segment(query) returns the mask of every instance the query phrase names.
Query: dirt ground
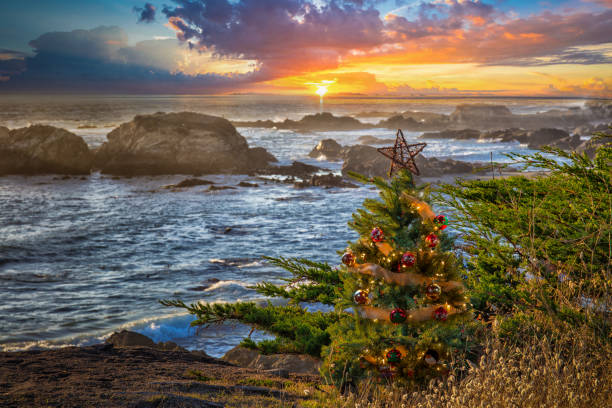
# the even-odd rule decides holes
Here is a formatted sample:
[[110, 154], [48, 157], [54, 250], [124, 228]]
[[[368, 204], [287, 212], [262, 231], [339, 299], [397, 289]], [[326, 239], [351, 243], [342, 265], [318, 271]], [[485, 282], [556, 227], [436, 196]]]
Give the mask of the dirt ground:
[[0, 407], [227, 407], [247, 407], [300, 406], [307, 396], [319, 388], [320, 379], [316, 376], [292, 375], [282, 372], [264, 372], [238, 367], [210, 357], [200, 352], [174, 351], [164, 351], [146, 347], [117, 348], [109, 344], [87, 347], [72, 347], [53, 350], [0, 353]]

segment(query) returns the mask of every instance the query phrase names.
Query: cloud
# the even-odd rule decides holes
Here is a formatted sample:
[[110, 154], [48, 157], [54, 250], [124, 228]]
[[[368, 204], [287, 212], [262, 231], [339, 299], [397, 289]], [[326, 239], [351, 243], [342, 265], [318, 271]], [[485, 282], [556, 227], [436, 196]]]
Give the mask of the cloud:
[[241, 0], [231, 2], [227, 0], [205, 0], [199, 1], [175, 0], [176, 6], [163, 8], [162, 12], [167, 16], [170, 26], [176, 30], [179, 39], [190, 43], [199, 50], [211, 50], [219, 55], [255, 59], [262, 64], [258, 75], [262, 80], [337, 67], [347, 51], [353, 48], [373, 47], [385, 43], [384, 25], [377, 10], [371, 7], [371, 2], [330, 1], [318, 6], [309, 1], [295, 0]]
[[155, 21], [156, 8], [150, 3], [145, 3], [143, 7], [134, 7], [133, 10], [134, 12], [139, 13], [138, 22], [151, 23]]
[[487, 65], [524, 66], [541, 66], [567, 64], [589, 65], [600, 64], [612, 64], [612, 46], [607, 46], [603, 47], [597, 47], [597, 49], [591, 49], [587, 47], [570, 47], [558, 53], [537, 57], [511, 59], [495, 62]]
[[[132, 46], [128, 45], [127, 34], [118, 27], [99, 27], [91, 30], [76, 30], [69, 32], [58, 32], [46, 33], [29, 43], [34, 49], [34, 56], [0, 60], [0, 76], [4, 77], [0, 84], [0, 90], [41, 91], [49, 90], [58, 91], [143, 92], [182, 93], [189, 92], [216, 93], [229, 91], [250, 82], [252, 73], [244, 70], [240, 72], [233, 71], [215, 72], [214, 65], [217, 59], [202, 55], [183, 46], [175, 39], [142, 41]], [[194, 66], [185, 65], [185, 72], [178, 69], [189, 57], [191, 53], [196, 60], [194, 65], [200, 69], [191, 73], [185, 73]], [[207, 64], [212, 69], [206, 71]]]

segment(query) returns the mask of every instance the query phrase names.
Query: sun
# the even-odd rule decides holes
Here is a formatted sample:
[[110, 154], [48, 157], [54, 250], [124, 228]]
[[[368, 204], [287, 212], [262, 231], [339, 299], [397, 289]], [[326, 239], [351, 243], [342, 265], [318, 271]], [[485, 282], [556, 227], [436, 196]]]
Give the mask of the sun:
[[327, 93], [328, 89], [328, 85], [321, 85], [317, 86], [317, 90], [314, 92], [321, 97], [322, 97]]

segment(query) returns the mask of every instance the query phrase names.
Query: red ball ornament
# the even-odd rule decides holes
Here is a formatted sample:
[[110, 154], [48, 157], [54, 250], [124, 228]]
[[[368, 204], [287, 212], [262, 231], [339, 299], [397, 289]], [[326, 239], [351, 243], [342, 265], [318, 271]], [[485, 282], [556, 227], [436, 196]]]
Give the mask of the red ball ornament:
[[437, 320], [442, 321], [447, 321], [448, 313], [444, 306], [439, 306], [441, 307], [436, 308], [433, 313], [433, 317]]
[[439, 242], [439, 239], [435, 234], [431, 233], [433, 234], [429, 234], [425, 239], [427, 243], [427, 245], [431, 248], [436, 247]]
[[414, 253], [408, 251], [403, 254], [401, 258], [400, 265], [402, 267], [412, 267], [416, 262], [416, 257]]
[[444, 230], [447, 226], [448, 225], [447, 218], [443, 215], [436, 215], [433, 220], [434, 224], [438, 226], [440, 230]]
[[355, 257], [351, 252], [347, 252], [345, 253], [344, 253], [341, 259], [343, 264], [350, 266], [354, 265], [355, 261]]
[[354, 302], [360, 305], [364, 305], [368, 303], [369, 301], [369, 295], [367, 291], [363, 290], [358, 290], [354, 293], [353, 298]]
[[390, 313], [390, 321], [395, 324], [399, 324], [405, 322], [407, 318], [407, 314], [406, 313], [403, 309], [399, 308], [394, 308]]
[[401, 352], [394, 348], [390, 350], [389, 350], [386, 355], [387, 362], [390, 364], [397, 364], [401, 362], [402, 356]]
[[376, 227], [371, 231], [371, 238], [373, 242], [380, 242], [384, 240], [384, 234], [382, 230], [380, 228]]

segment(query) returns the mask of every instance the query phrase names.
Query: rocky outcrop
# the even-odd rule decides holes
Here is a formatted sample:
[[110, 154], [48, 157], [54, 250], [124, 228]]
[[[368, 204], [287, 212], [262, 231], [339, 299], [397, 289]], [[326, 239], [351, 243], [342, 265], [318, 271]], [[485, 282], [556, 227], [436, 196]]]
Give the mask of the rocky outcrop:
[[[342, 169], [342, 174], [348, 174], [349, 170], [369, 177], [387, 177], [390, 165], [390, 161], [373, 147], [365, 145], [357, 145], [351, 147], [348, 151]], [[435, 158], [428, 158], [422, 155], [418, 155], [415, 159], [421, 177], [433, 177], [442, 176], [448, 174], [461, 174], [470, 173], [479, 167], [474, 164], [466, 162], [449, 159], [442, 160]]]
[[346, 150], [341, 145], [333, 139], [324, 139], [319, 142], [308, 155], [309, 157], [316, 158], [323, 157], [330, 161], [341, 160]]
[[481, 137], [481, 132], [477, 130], [473, 129], [463, 129], [461, 130], [446, 130], [438, 132], [432, 132], [424, 133], [418, 138], [423, 139], [455, 139], [459, 140], [472, 139], [477, 139]]
[[210, 185], [215, 183], [207, 180], [206, 180], [195, 178], [190, 178], [188, 179], [183, 180], [177, 184], [173, 184], [165, 186], [162, 188], [169, 189], [176, 189], [187, 188], [204, 185]]
[[523, 129], [515, 128], [506, 129], [486, 132], [481, 134], [481, 139], [492, 139], [497, 140], [503, 142], [511, 142], [516, 141], [520, 143], [527, 143], [528, 137], [528, 131]]
[[309, 177], [318, 171], [325, 170], [319, 167], [306, 164], [298, 161], [294, 161], [291, 165], [287, 166], [269, 166], [268, 168], [259, 170], [257, 173], [261, 175], [281, 175], [295, 177], [303, 179], [311, 178]]
[[273, 158], [261, 148], [249, 149], [246, 139], [238, 133], [233, 125], [224, 118], [189, 112], [179, 113], [160, 113], [136, 116], [132, 121], [121, 125], [108, 134], [108, 140], [96, 152], [95, 164], [104, 173], [122, 175], [186, 174], [234, 173], [246, 173], [266, 165]]
[[43, 125], [35, 125], [12, 130], [0, 127], [0, 175], [15, 174], [89, 174], [92, 163], [92, 155], [87, 145], [82, 138], [64, 129]]
[[301, 132], [308, 131], [332, 131], [353, 130], [373, 128], [373, 125], [365, 124], [352, 117], [346, 116], [335, 116], [328, 112], [324, 112], [305, 116], [301, 119], [297, 121], [287, 119], [282, 122], [274, 122], [269, 120], [263, 121], [237, 121], [233, 122], [236, 127], [260, 127], [267, 128], [288, 129]]
[[159, 350], [178, 351], [187, 351], [172, 341], [156, 343], [148, 337], [139, 333], [126, 330], [121, 330], [123, 331], [113, 333], [105, 342], [119, 348], [128, 347], [145, 347], [154, 348]]
[[248, 168], [253, 169], [258, 169], [267, 167], [269, 163], [274, 163], [279, 161], [263, 147], [255, 147], [251, 148], [247, 151], [247, 158]]
[[361, 144], [371, 145], [382, 144], [387, 144], [391, 145], [395, 143], [395, 139], [384, 139], [376, 137], [369, 135], [363, 135], [365, 136], [361, 136], [356, 140]]
[[239, 366], [244, 367], [267, 371], [273, 370], [279, 372], [284, 371], [288, 373], [301, 374], [318, 375], [321, 361], [311, 356], [299, 354], [280, 354], [264, 355], [255, 350], [242, 347], [235, 347], [226, 353], [221, 359], [225, 361]]
[[575, 151], [579, 153], [586, 153], [589, 158], [594, 158], [596, 154], [596, 150], [601, 146], [608, 145], [608, 147], [612, 147], [612, 135], [606, 138], [601, 138], [594, 140], [588, 140], [583, 142], [578, 146], [576, 147]]
[[569, 137], [568, 132], [559, 129], [549, 128], [543, 128], [537, 130], [528, 132], [527, 139], [528, 147], [532, 149], [536, 149], [542, 146], [547, 145], [551, 145]]
[[581, 136], [590, 136], [597, 132], [605, 132], [609, 131], [612, 126], [612, 122], [608, 123], [592, 124], [586, 124], [578, 127], [573, 130], [573, 134], [577, 134]]
[[301, 182], [294, 183], [295, 188], [320, 187], [331, 188], [335, 187], [342, 188], [357, 188], [358, 186], [352, 183], [345, 181], [343, 177], [334, 175], [330, 173], [325, 175], [314, 175], [308, 180]]
[[342, 168], [342, 174], [347, 175], [349, 171], [355, 172], [370, 177], [374, 177], [378, 176], [386, 178], [390, 165], [389, 159], [388, 159], [377, 151], [374, 147], [366, 145], [356, 145], [350, 147], [347, 152]]
[[560, 139], [556, 141], [549, 144], [549, 146], [567, 151], [574, 151], [577, 147], [581, 145], [582, 143], [581, 137], [578, 135], [572, 135]]

